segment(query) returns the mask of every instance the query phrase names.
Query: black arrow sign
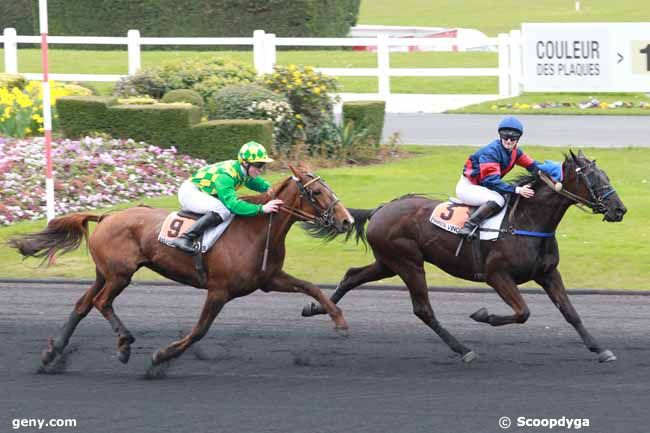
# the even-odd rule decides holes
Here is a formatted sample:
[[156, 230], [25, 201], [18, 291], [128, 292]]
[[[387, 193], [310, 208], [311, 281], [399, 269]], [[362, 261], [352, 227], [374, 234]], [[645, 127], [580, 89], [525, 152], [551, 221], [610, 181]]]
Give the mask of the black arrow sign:
[[617, 53], [618, 59], [617, 63], [621, 63], [623, 61], [624, 57], [619, 53]]

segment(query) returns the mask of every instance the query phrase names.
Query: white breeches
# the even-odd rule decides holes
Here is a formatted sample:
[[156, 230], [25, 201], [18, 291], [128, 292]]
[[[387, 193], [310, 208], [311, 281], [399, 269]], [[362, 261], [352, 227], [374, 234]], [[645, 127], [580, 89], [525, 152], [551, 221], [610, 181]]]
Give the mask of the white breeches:
[[217, 212], [225, 222], [231, 215], [231, 213], [218, 198], [211, 195], [200, 190], [193, 182], [186, 180], [179, 189], [178, 194], [179, 201], [183, 210], [201, 214], [206, 213], [210, 211]]
[[502, 207], [505, 205], [505, 198], [499, 193], [482, 186], [473, 184], [472, 182], [463, 175], [462, 174], [456, 188], [456, 196], [464, 203], [473, 206], [479, 206], [489, 201], [493, 201], [497, 203]]

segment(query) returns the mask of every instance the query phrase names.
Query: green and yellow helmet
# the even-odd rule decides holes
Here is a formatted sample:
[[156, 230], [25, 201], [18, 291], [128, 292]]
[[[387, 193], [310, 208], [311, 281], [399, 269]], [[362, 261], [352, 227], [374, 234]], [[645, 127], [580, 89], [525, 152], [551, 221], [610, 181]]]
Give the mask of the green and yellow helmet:
[[250, 141], [242, 146], [238, 154], [238, 159], [240, 163], [246, 162], [250, 163], [265, 162], [263, 163], [273, 162], [274, 160], [269, 157], [267, 152], [264, 146], [254, 141]]

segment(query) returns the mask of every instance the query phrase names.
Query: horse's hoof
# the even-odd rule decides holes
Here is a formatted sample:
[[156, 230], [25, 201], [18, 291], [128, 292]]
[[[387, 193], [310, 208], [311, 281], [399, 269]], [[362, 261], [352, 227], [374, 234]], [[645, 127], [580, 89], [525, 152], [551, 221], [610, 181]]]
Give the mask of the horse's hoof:
[[611, 362], [617, 360], [616, 356], [609, 350], [604, 350], [598, 354], [598, 361], [602, 363], [607, 362]]
[[478, 322], [483, 322], [483, 323], [487, 322], [489, 315], [488, 310], [484, 307], [483, 307], [478, 310], [469, 316], [469, 317]]
[[166, 376], [166, 372], [170, 365], [170, 362], [164, 362], [156, 364], [152, 358], [152, 363], [147, 370], [145, 374], [145, 378], [151, 380], [164, 378]]
[[333, 329], [335, 329], [336, 334], [342, 337], [349, 337], [349, 328], [347, 325], [344, 327], [337, 326]]
[[45, 367], [53, 361], [57, 356], [61, 354], [61, 350], [54, 346], [54, 339], [50, 336], [48, 339], [47, 348], [42, 352], [41, 359], [42, 366]]
[[313, 303], [308, 303], [310, 304], [305, 305], [302, 311], [301, 315], [304, 317], [310, 317], [316, 315], [317, 305]]
[[117, 355], [119, 361], [124, 364], [127, 364], [130, 358], [131, 352], [130, 348], [129, 348], [122, 350], [118, 350]]
[[469, 352], [465, 353], [462, 357], [462, 359], [463, 363], [468, 364], [469, 364], [478, 358], [478, 356], [475, 352], [470, 350]]

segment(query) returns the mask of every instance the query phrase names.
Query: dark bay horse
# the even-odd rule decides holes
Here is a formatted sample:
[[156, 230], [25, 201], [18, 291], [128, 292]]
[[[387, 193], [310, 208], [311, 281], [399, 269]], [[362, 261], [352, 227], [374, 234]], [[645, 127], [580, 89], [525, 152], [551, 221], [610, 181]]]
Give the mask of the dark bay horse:
[[[472, 249], [466, 241], [458, 256], [455, 255], [460, 239], [458, 235], [444, 230], [429, 222], [429, 218], [438, 201], [419, 196], [404, 196], [372, 210], [349, 209], [355, 219], [356, 238], [371, 246], [376, 261], [368, 266], [349, 269], [331, 297], [336, 304], [349, 291], [362, 284], [397, 275], [405, 282], [411, 296], [414, 314], [439, 335], [442, 340], [466, 362], [471, 362], [477, 355], [448, 332], [437, 320], [430, 303], [423, 265], [425, 261], [456, 277], [474, 281], [486, 281], [514, 311], [513, 315], [503, 316], [488, 313], [487, 308], [481, 308], [470, 316], [474, 320], [496, 326], [525, 322], [531, 314], [516, 285], [531, 281], [540, 284], [568, 322], [574, 327], [589, 350], [598, 354], [599, 361], [603, 362], [616, 360], [612, 351], [603, 349], [584, 327], [578, 314], [570, 302], [558, 268], [559, 260], [558, 244], [554, 236], [540, 237], [514, 235], [510, 230], [498, 241], [479, 241], [483, 263], [483, 278], [478, 278], [474, 270]], [[577, 156], [571, 152], [563, 162], [564, 185], [543, 182], [543, 174], [521, 176], [516, 183], [520, 185], [531, 183], [536, 192], [532, 199], [520, 199], [515, 211], [510, 217], [511, 229], [553, 234], [570, 205], [579, 203], [604, 216], [604, 220], [612, 222], [621, 221], [626, 209], [618, 195], [612, 187], [606, 174], [580, 152]], [[323, 308], [312, 303], [303, 309], [304, 316], [324, 313]], [[337, 233], [322, 230], [311, 234], [328, 239], [335, 237]]]
[[[124, 363], [128, 362], [134, 338], [113, 310], [113, 302], [129, 284], [134, 273], [141, 267], [147, 267], [166, 277], [181, 283], [207, 289], [207, 295], [199, 321], [188, 335], [153, 354], [151, 370], [165, 366], [205, 335], [219, 312], [228, 301], [247, 295], [257, 290], [304, 293], [316, 299], [330, 315], [337, 329], [346, 329], [347, 325], [341, 311], [312, 283], [298, 279], [282, 271], [285, 255], [285, 237], [295, 221], [306, 221], [343, 233], [353, 227], [354, 219], [323, 180], [301, 169], [291, 168], [294, 175], [273, 187], [271, 191], [284, 202], [280, 212], [273, 216], [269, 230], [269, 215], [235, 218], [230, 226], [205, 257], [207, 278], [203, 288], [197, 274], [192, 257], [159, 242], [157, 237], [168, 211], [144, 207], [133, 208], [105, 216], [78, 213], [54, 219], [41, 232], [14, 237], [9, 243], [24, 256], [52, 258], [57, 251], [64, 253], [78, 248], [83, 239], [87, 238], [90, 253], [96, 266], [96, 280], [77, 302], [75, 307], [57, 338], [51, 339], [41, 359], [44, 368], [62, 353], [79, 322], [89, 313], [93, 306], [108, 320], [117, 335], [118, 358]], [[246, 198], [253, 203], [264, 203], [272, 198], [269, 193]], [[263, 259], [267, 243], [267, 233], [270, 233], [266, 269], [262, 271]], [[99, 223], [88, 239], [88, 221]]]

